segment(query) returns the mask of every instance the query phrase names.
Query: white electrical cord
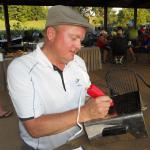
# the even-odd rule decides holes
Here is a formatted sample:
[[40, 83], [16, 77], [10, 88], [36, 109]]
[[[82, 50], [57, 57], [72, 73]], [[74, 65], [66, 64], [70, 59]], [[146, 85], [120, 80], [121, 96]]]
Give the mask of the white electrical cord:
[[73, 139], [83, 131], [83, 127], [79, 122], [80, 114], [80, 110], [82, 98], [82, 94], [84, 90], [83, 88], [80, 93], [80, 96], [78, 105], [78, 109], [77, 120], [77, 124], [80, 128], [80, 130], [71, 137], [67, 140], [69, 141]]

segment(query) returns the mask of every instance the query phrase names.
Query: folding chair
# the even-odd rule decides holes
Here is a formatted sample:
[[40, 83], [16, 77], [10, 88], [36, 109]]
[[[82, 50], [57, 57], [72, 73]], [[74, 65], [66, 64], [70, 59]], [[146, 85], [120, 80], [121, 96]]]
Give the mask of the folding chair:
[[105, 77], [106, 83], [110, 91], [110, 95], [112, 96], [117, 95], [121, 95], [126, 93], [135, 92], [139, 92], [139, 88], [138, 81], [136, 73], [132, 70], [130, 70], [126, 68], [120, 67], [121, 68], [117, 68], [111, 69], [111, 70], [107, 72]]
[[133, 70], [123, 67], [119, 67], [121, 68], [114, 68], [107, 72], [105, 77], [106, 83], [110, 93], [110, 96], [121, 95], [125, 94], [132, 95], [133, 93], [140, 97], [139, 98], [139, 99], [142, 104], [142, 99], [140, 93], [139, 85], [138, 83], [138, 79], [140, 79], [149, 89], [150, 87], [150, 86], [142, 77], [142, 76], [137, 73]]

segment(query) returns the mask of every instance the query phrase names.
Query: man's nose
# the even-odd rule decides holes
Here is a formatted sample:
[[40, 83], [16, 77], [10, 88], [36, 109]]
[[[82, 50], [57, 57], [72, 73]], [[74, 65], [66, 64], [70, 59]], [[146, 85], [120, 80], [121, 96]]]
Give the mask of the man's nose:
[[81, 48], [81, 42], [82, 41], [78, 40], [76, 42], [76, 47], [79, 51]]

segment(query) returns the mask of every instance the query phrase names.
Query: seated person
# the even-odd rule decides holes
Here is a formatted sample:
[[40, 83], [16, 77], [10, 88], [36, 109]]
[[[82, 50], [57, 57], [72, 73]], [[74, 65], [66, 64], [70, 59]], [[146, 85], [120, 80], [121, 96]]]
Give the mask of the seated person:
[[128, 50], [131, 55], [133, 61], [135, 62], [136, 61], [135, 50], [137, 45], [138, 37], [138, 30], [133, 26], [135, 25], [131, 25], [129, 26], [128, 35]]
[[[111, 45], [112, 53], [114, 60], [116, 63], [120, 63], [122, 64], [123, 59], [126, 54], [127, 48], [127, 41], [124, 36], [123, 34], [123, 30], [121, 27], [117, 29], [117, 35], [114, 37], [113, 38], [110, 45]], [[120, 60], [117, 60], [118, 59]]]
[[105, 63], [106, 63], [107, 60], [108, 62], [108, 58], [110, 47], [108, 45], [107, 35], [106, 34], [102, 34], [102, 32], [99, 36], [98, 40], [97, 38], [96, 47], [97, 45], [100, 49], [102, 53], [102, 62]]
[[148, 35], [144, 35], [144, 39], [141, 44], [140, 49], [139, 47], [138, 52], [145, 53], [149, 53], [150, 51], [150, 33], [146, 34]]
[[138, 30], [133, 27], [130, 27], [129, 30], [128, 36], [128, 40], [131, 41], [131, 45], [133, 48], [136, 47], [138, 38]]
[[131, 55], [133, 62], [136, 62], [136, 58], [135, 49], [132, 45], [131, 41], [129, 41], [128, 44], [128, 51]]

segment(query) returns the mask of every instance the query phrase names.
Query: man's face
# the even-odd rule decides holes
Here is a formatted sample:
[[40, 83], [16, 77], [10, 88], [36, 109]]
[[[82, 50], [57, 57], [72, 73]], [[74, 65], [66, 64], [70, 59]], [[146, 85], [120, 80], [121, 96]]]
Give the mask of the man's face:
[[72, 60], [73, 60], [75, 54], [80, 50], [81, 46], [81, 42], [84, 38], [86, 31], [87, 30], [83, 27], [70, 25], [61, 25], [54, 28], [55, 33], [55, 37], [54, 35], [51, 45], [52, 43], [52, 49], [51, 49], [55, 55], [56, 59], [62, 63], [68, 64], [67, 63]]

